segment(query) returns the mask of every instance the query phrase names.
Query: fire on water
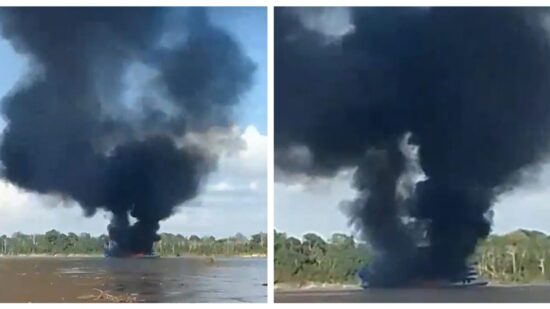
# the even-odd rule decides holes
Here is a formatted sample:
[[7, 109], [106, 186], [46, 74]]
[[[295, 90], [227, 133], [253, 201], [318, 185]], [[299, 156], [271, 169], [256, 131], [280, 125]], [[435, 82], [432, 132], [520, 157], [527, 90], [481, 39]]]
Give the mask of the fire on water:
[[105, 246], [104, 251], [104, 257], [115, 258], [158, 258], [161, 256], [160, 255], [152, 253], [138, 252], [124, 252], [118, 249], [118, 247], [114, 241], [110, 240]]

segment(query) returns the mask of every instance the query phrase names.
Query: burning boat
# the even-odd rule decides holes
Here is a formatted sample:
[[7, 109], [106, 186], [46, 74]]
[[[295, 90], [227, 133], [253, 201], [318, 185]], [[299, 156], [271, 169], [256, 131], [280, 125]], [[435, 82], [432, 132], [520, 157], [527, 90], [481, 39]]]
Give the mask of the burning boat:
[[[419, 287], [417, 288], [458, 287], [485, 286], [489, 283], [488, 282], [479, 278], [478, 275], [475, 264], [473, 264], [468, 266], [467, 270], [462, 277], [454, 279], [425, 279], [417, 278], [404, 283], [397, 287]], [[367, 267], [358, 271], [357, 276], [360, 286], [365, 289], [370, 287], [369, 280], [373, 270]]]
[[[408, 228], [416, 243], [416, 251], [418, 264], [417, 275], [411, 275], [408, 280], [400, 282], [397, 284], [389, 284], [388, 286], [396, 287], [425, 288], [463, 287], [480, 286], [486, 286], [489, 282], [479, 278], [477, 270], [477, 263], [473, 262], [466, 266], [462, 273], [454, 278], [441, 278], [435, 279], [427, 278], [421, 275], [429, 273], [430, 264], [429, 260], [430, 244], [428, 237], [430, 222], [426, 220], [421, 220], [410, 218], [405, 218], [404, 225]], [[371, 283], [371, 279], [374, 275], [378, 275], [375, 267], [366, 267], [359, 270], [356, 275], [360, 285], [363, 288], [374, 287]], [[377, 283], [375, 286], [379, 286]]]
[[146, 258], [144, 259], [158, 258], [161, 256], [153, 253], [137, 252], [124, 252], [120, 250], [118, 246], [114, 240], [109, 240], [104, 246], [104, 256], [111, 258]]

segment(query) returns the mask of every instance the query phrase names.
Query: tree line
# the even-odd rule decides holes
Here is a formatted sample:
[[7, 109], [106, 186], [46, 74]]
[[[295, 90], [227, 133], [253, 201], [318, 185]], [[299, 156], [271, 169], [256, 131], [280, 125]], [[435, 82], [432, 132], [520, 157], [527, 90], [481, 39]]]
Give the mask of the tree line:
[[[52, 229], [44, 234], [30, 234], [16, 233], [9, 237], [5, 235], [0, 236], [0, 255], [67, 255], [71, 254], [88, 255], [103, 255], [104, 247], [108, 240], [108, 235], [102, 235], [95, 237], [87, 233], [78, 234], [72, 233], [65, 234]], [[159, 240], [154, 245], [154, 251], [162, 256], [203, 255], [225, 255], [229, 256], [246, 255], [265, 255], [267, 251], [267, 233], [259, 233], [247, 237], [239, 233], [232, 237], [217, 239], [212, 236], [201, 237], [194, 235], [187, 237], [178, 234], [162, 233]]]
[[288, 282], [304, 283], [309, 282], [345, 283], [354, 281], [356, 271], [364, 265], [367, 265], [371, 258], [370, 252], [365, 244], [360, 244], [356, 243], [353, 237], [343, 234], [335, 234], [327, 241], [318, 235], [311, 233], [306, 234], [300, 239], [293, 237], [289, 237], [284, 233], [275, 232], [274, 247], [275, 283]]
[[474, 259], [478, 262], [478, 271], [485, 278], [493, 281], [502, 282], [516, 282], [520, 283], [535, 282], [545, 282], [550, 281], [550, 259], [546, 258], [550, 256], [550, 236], [538, 231], [518, 230], [502, 236], [495, 235], [491, 235], [478, 246]]
[[[361, 268], [367, 266], [372, 259], [373, 253], [369, 246], [364, 243], [359, 243], [351, 236], [343, 234], [334, 234], [327, 240], [314, 233], [305, 234], [301, 240], [276, 231], [274, 240], [275, 246], [275, 283], [287, 282], [302, 284], [310, 282], [327, 283], [356, 283], [355, 274]], [[492, 235], [478, 244], [476, 251], [471, 260], [477, 262], [476, 266], [480, 277], [484, 278], [493, 282], [512, 283], [545, 282], [550, 281], [550, 236], [536, 231], [519, 230], [503, 235]]]

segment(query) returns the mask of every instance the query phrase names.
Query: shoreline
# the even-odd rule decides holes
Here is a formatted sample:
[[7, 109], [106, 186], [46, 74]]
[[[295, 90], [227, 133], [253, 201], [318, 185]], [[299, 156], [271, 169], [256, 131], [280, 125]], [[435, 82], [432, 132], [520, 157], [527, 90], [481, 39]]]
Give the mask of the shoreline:
[[350, 283], [332, 283], [314, 282], [302, 283], [304, 284], [297, 283], [283, 282], [274, 284], [274, 290], [284, 291], [301, 290], [349, 290], [362, 289], [358, 284]]
[[[342, 291], [349, 290], [364, 290], [358, 284], [348, 283], [333, 283], [309, 282], [304, 284], [283, 282], [274, 284], [274, 290], [279, 292], [306, 291], [323, 291], [338, 290]], [[520, 283], [508, 282], [510, 283], [502, 282], [491, 282], [485, 287], [510, 288], [525, 287], [550, 286], [550, 282], [542, 282]], [[403, 289], [411, 288], [409, 287], [404, 287]], [[480, 288], [485, 288], [483, 287], [477, 287]]]

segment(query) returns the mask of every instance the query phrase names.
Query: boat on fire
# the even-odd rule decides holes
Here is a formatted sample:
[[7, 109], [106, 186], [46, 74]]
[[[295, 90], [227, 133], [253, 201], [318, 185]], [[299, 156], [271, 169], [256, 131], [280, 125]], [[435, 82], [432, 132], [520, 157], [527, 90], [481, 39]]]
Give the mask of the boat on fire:
[[[414, 277], [409, 280], [391, 286], [402, 288], [424, 288], [465, 287], [486, 286], [489, 282], [480, 278], [478, 274], [476, 262], [471, 261], [465, 268], [463, 272], [454, 278], [448, 279], [425, 279], [420, 276]], [[421, 269], [429, 269], [430, 265], [428, 261], [428, 257], [431, 249], [428, 235], [430, 226], [429, 220], [422, 220], [407, 218], [409, 220], [404, 220], [404, 226], [409, 229], [416, 243], [417, 257], [420, 261], [424, 261], [419, 264]], [[375, 268], [366, 267], [361, 269], [356, 273], [356, 277], [361, 287], [364, 288], [378, 287], [379, 285], [371, 283]]]
[[[467, 270], [461, 277], [454, 279], [439, 279], [435, 280], [425, 279], [414, 279], [397, 286], [401, 288], [440, 288], [465, 287], [486, 286], [489, 282], [480, 278], [479, 277], [476, 269], [476, 265], [474, 264], [468, 266]], [[361, 287], [365, 289], [372, 287], [369, 280], [372, 271], [368, 268], [363, 268], [357, 272], [357, 278]]]
[[115, 241], [110, 240], [105, 244], [104, 249], [104, 257], [109, 258], [128, 258], [149, 259], [153, 259], [160, 258], [160, 255], [152, 253], [136, 252], [137, 253], [122, 252], [116, 248], [118, 248]]

